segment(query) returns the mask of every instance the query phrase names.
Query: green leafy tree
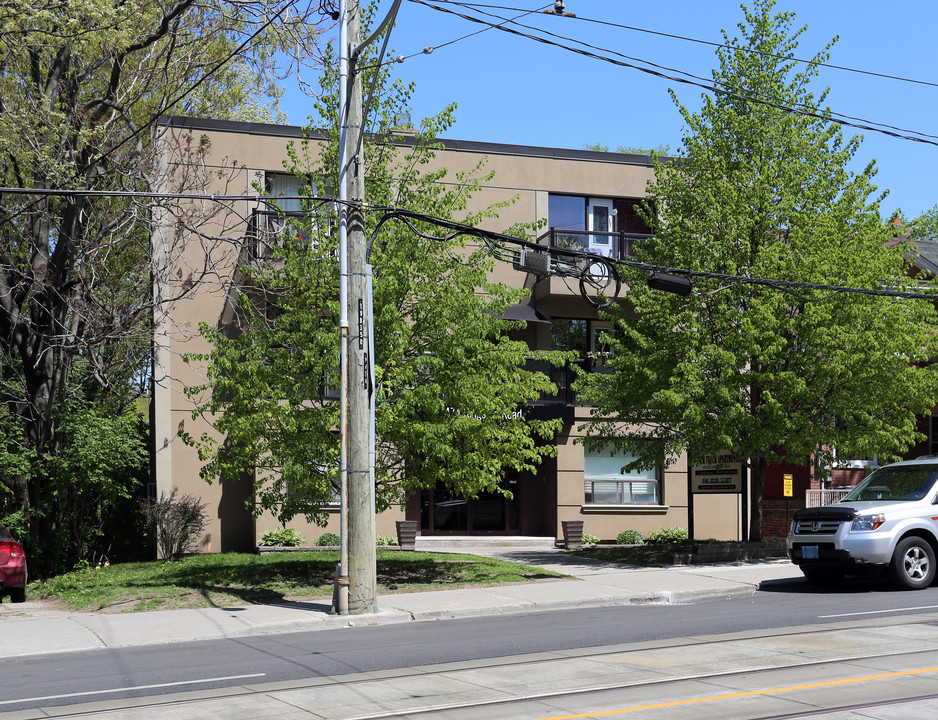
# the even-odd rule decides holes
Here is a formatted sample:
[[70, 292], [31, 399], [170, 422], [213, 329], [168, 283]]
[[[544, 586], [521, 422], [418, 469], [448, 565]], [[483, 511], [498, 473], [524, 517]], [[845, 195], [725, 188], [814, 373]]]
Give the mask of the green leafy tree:
[[[449, 236], [432, 222], [418, 218], [409, 226], [387, 222], [378, 231], [372, 247], [376, 375], [377, 499], [379, 511], [418, 488], [433, 488], [438, 482], [469, 498], [484, 491], [508, 493], [505, 477], [510, 470], [532, 470], [555, 449], [546, 441], [560, 428], [558, 422], [526, 419], [519, 410], [524, 404], [556, 389], [544, 373], [527, 370], [530, 359], [562, 358], [559, 354], [530, 352], [526, 343], [510, 339], [509, 332], [521, 326], [499, 318], [507, 305], [522, 300], [528, 292], [493, 284], [486, 277], [493, 264], [485, 250]], [[212, 418], [221, 442], [208, 435], [188, 440], [199, 445], [205, 479], [230, 482], [246, 476], [254, 478], [258, 507], [276, 514], [281, 523], [300, 513], [309, 521], [326, 522], [322, 506], [337, 496], [339, 403], [323, 400], [322, 389], [339, 387], [338, 267], [335, 219], [327, 208], [310, 201], [299, 233], [287, 233], [275, 263], [246, 271], [248, 283], [240, 302], [241, 319], [236, 328], [201, 327], [214, 348], [210, 354], [191, 359], [207, 363], [209, 384], [189, 391], [201, 401], [195, 412]], [[478, 188], [482, 170], [451, 176], [445, 169], [431, 170], [436, 136], [452, 123], [452, 106], [413, 129], [407, 150], [395, 143], [413, 88], [380, 70], [365, 151], [367, 202], [372, 205], [403, 208], [420, 214], [475, 224], [498, 210], [469, 211], [471, 194]], [[304, 143], [292, 149], [289, 167], [314, 188], [330, 193], [338, 184], [336, 75], [329, 71], [317, 112], [330, 137], [326, 143]], [[381, 211], [367, 213], [368, 237], [376, 231]], [[365, 71], [365, 88], [371, 85], [371, 71]]]
[[901, 221], [899, 226], [900, 230], [904, 229], [908, 231], [914, 241], [938, 242], [938, 204], [937, 204], [909, 223], [907, 228], [903, 228]]
[[[3, 464], [0, 468], [0, 484], [10, 493], [30, 531], [32, 549], [54, 541], [76, 518], [59, 514], [65, 506], [53, 500], [79, 479], [50, 474], [54, 459], [83, 438], [64, 432], [62, 408], [71, 395], [113, 391], [123, 409], [146, 378], [150, 345], [151, 276], [150, 235], [151, 199], [112, 196], [117, 191], [189, 190], [204, 187], [204, 177], [174, 173], [155, 164], [150, 125], [153, 117], [167, 113], [258, 119], [274, 117], [278, 50], [297, 48], [301, 54], [315, 38], [318, 6], [303, 12], [273, 14], [264, 0], [198, 2], [194, 0], [115, 2], [108, 0], [6, 0], [0, 14], [0, 187], [26, 189], [28, 194], [5, 192], [0, 196], [0, 397], [5, 409], [0, 425]], [[192, 218], [166, 202], [158, 204], [184, 227], [193, 227]], [[206, 149], [196, 138], [187, 152], [190, 166]], [[81, 374], [73, 370], [79, 361], [86, 365]]]
[[[612, 374], [584, 377], [582, 394], [598, 406], [588, 428], [592, 447], [617, 447], [635, 454], [646, 467], [687, 452], [691, 465], [731, 448], [752, 464], [750, 537], [760, 538], [766, 465], [776, 461], [806, 462], [813, 457], [824, 468], [832, 448], [842, 456], [891, 458], [919, 439], [915, 415], [932, 408], [938, 395], [933, 360], [936, 354], [936, 313], [930, 302], [808, 290], [789, 292], [721, 279], [694, 278], [695, 292], [686, 298], [649, 289], [644, 272], [629, 275], [628, 307], [611, 311]], [[656, 165], [656, 181], [648, 190], [659, 216], [650, 218], [656, 237], [639, 250], [638, 259], [661, 265], [735, 276], [749, 276], [876, 290], [908, 280], [901, 247], [888, 247], [890, 232], [881, 221], [874, 194], [872, 163], [858, 174], [848, 170], [861, 140], [845, 138], [823, 109], [826, 92], [815, 98], [809, 88], [818, 66], [793, 62], [801, 30], [792, 31], [793, 13], [773, 14], [771, 1], [758, 0], [740, 25], [741, 38], [727, 39], [712, 79], [728, 93], [705, 97], [698, 114], [681, 108], [687, 129], [679, 161]], [[813, 59], [827, 61], [827, 47]]]
[[[671, 146], [666, 144], [660, 144], [651, 149], [634, 146], [627, 146], [619, 145], [616, 151], [625, 154], [648, 155], [658, 154], [659, 155], [666, 155], [670, 153]], [[610, 148], [607, 144], [599, 143], [588, 143], [581, 149], [602, 152], [609, 152]]]

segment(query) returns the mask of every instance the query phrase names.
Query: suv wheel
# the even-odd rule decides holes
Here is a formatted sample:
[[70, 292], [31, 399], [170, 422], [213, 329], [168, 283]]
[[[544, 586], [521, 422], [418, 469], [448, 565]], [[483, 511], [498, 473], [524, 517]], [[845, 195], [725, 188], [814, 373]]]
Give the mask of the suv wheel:
[[900, 541], [895, 550], [890, 568], [892, 579], [896, 586], [902, 589], [920, 589], [930, 586], [935, 576], [936, 568], [935, 553], [928, 541], [922, 538], [913, 536]]
[[10, 599], [12, 603], [21, 603], [25, 602], [26, 598], [26, 592], [25, 588], [10, 588], [9, 593]]

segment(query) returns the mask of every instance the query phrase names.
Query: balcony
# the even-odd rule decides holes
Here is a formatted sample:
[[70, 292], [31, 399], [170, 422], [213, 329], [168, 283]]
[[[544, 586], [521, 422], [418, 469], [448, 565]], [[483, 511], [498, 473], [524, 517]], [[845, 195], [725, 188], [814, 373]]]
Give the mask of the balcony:
[[544, 360], [528, 360], [525, 365], [525, 370], [532, 372], [540, 372], [548, 376], [551, 382], [555, 384], [557, 388], [556, 393], [542, 393], [541, 397], [532, 404], [537, 405], [566, 405], [571, 406], [575, 405], [575, 395], [572, 386], [576, 378], [576, 372], [573, 365], [578, 365], [582, 367], [582, 362], [569, 362], [562, 366], [555, 366]]
[[[653, 235], [646, 234], [619, 232], [598, 232], [557, 228], [552, 228], [537, 239], [537, 244], [545, 249], [549, 247], [585, 253], [587, 258], [592, 254], [615, 260], [628, 259]], [[536, 275], [540, 281], [534, 284], [533, 291], [535, 301], [539, 301], [552, 297], [577, 296], [581, 294], [579, 283], [571, 280], [565, 275], [577, 278], [586, 268], [590, 267], [590, 262], [580, 257], [567, 255], [556, 257], [545, 263], [549, 271], [540, 273], [536, 270], [528, 270]], [[608, 278], [608, 270], [600, 270], [600, 278]], [[546, 260], [548, 253], [530, 253]], [[595, 287], [603, 288], [601, 283]]]
[[284, 239], [288, 236], [295, 237], [302, 241], [307, 241], [306, 234], [293, 224], [304, 216], [301, 211], [286, 212], [269, 209], [257, 209], [252, 212], [249, 218], [244, 244], [245, 261], [252, 264], [271, 261], [273, 254], [273, 249], [277, 247], [283, 247]]
[[577, 368], [586, 372], [606, 373], [612, 371], [603, 363], [599, 363], [593, 358], [568, 362], [562, 366], [553, 366], [549, 362], [540, 360], [528, 360], [525, 366], [525, 370], [543, 372], [557, 388], [556, 393], [542, 393], [540, 398], [530, 403], [525, 411], [525, 416], [537, 419], [563, 418], [566, 424], [572, 424], [574, 420], [574, 409], [576, 405], [584, 405], [577, 400], [573, 385], [577, 375]]
[[536, 240], [538, 245], [591, 252], [615, 259], [622, 259], [633, 256], [635, 248], [640, 246], [647, 239], [653, 236], [649, 234], [645, 234], [618, 232], [598, 232], [582, 230], [571, 230], [555, 228], [551, 228]]

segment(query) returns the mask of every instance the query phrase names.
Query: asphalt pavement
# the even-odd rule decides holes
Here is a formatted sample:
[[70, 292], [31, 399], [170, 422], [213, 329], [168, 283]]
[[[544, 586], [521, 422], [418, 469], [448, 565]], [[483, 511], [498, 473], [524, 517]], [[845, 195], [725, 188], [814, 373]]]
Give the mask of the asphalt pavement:
[[586, 559], [545, 548], [460, 547], [459, 552], [495, 556], [566, 574], [567, 578], [483, 587], [380, 595], [376, 614], [338, 616], [330, 613], [331, 597], [281, 604], [220, 607], [115, 614], [61, 610], [39, 601], [0, 604], [0, 657], [6, 657], [267, 634], [455, 618], [588, 607], [619, 606], [646, 603], [680, 603], [705, 598], [755, 592], [762, 584], [801, 578], [801, 572], [787, 560], [780, 559], [721, 564], [642, 568]]

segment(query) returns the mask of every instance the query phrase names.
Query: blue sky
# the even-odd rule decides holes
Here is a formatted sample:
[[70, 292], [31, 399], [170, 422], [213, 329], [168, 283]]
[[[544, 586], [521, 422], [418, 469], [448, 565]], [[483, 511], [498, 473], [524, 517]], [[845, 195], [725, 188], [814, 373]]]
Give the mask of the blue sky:
[[[435, 113], [450, 102], [457, 102], [456, 123], [445, 136], [465, 140], [573, 148], [595, 143], [644, 147], [679, 146], [684, 124], [667, 91], [674, 88], [681, 103], [692, 109], [699, 107], [702, 90], [495, 30], [464, 38], [483, 26], [404, 0], [390, 42], [394, 54], [409, 58], [395, 67], [399, 76], [417, 83], [412, 109], [415, 120]], [[938, 84], [937, 3], [924, 0], [779, 0], [775, 9], [796, 11], [796, 24], [809, 26], [800, 39], [799, 57], [810, 58], [836, 35], [830, 64]], [[715, 47], [587, 22], [597, 20], [719, 43], [725, 28], [733, 37], [743, 16], [738, 0], [659, 0], [655, 2], [630, 2], [626, 0], [565, 0], [566, 9], [579, 19], [533, 15], [519, 21], [608, 50], [707, 78], [716, 63]], [[937, 136], [938, 87], [875, 77], [824, 67], [813, 88], [815, 94], [829, 85], [828, 105], [837, 113]], [[903, 140], [864, 130], [856, 170], [875, 159], [879, 171], [876, 180], [880, 189], [891, 191], [881, 207], [884, 215], [899, 207], [912, 218], [938, 204], [938, 146]], [[282, 104], [292, 124], [305, 124], [311, 102], [289, 87]], [[545, 0], [481, 0], [504, 18], [521, 14], [493, 8], [498, 6], [529, 10], [554, 4]], [[379, 18], [385, 15], [393, 0], [379, 0]], [[426, 47], [436, 48], [429, 56], [420, 52]], [[450, 2], [439, 5], [462, 11]]]

